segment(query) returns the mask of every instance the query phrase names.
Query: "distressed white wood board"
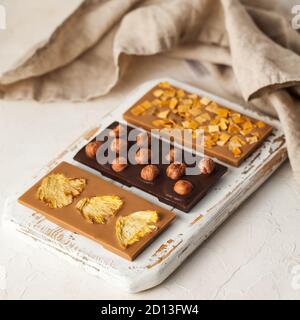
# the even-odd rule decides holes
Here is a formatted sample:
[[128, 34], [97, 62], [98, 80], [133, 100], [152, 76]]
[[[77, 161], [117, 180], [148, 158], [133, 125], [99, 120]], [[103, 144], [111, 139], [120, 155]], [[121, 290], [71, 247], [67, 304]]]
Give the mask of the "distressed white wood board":
[[239, 168], [229, 167], [228, 173], [219, 182], [193, 209], [190, 213], [185, 213], [159, 202], [162, 207], [176, 212], [177, 216], [173, 224], [164, 232], [133, 262], [127, 261], [106, 250], [98, 244], [75, 233], [64, 230], [46, 219], [42, 215], [20, 205], [17, 201], [19, 194], [12, 196], [6, 202], [4, 213], [4, 222], [6, 226], [12, 228], [28, 239], [33, 239], [38, 247], [42, 246], [75, 263], [87, 271], [128, 292], [139, 292], [158, 285], [170, 275], [211, 233], [253, 192], [281, 165], [287, 157], [285, 139], [278, 121], [246, 109], [241, 106], [189, 85], [167, 78], [150, 81], [141, 85], [125, 99], [121, 106], [104, 118], [99, 119], [99, 124], [80, 136], [77, 140], [37, 173], [34, 177], [24, 185], [23, 192], [62, 161], [66, 161], [93, 173], [145, 198], [154, 203], [158, 202], [156, 198], [135, 188], [128, 188], [103, 176], [96, 171], [74, 161], [72, 156], [90, 140], [113, 121], [122, 121], [122, 114], [136, 101], [157, 83], [161, 81], [167, 81], [176, 86], [203, 96], [207, 96], [221, 104], [243, 113], [271, 124], [274, 128], [273, 134], [264, 142], [263, 146], [251, 155]]

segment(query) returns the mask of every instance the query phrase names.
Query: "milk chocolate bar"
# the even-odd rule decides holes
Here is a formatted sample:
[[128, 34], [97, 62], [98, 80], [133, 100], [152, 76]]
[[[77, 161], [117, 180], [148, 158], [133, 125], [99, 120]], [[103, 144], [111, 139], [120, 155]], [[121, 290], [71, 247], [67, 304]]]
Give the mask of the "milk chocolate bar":
[[123, 116], [126, 121], [134, 125], [149, 130], [159, 128], [165, 128], [190, 129], [193, 133], [193, 137], [192, 141], [185, 141], [185, 145], [194, 148], [199, 144], [196, 140], [197, 130], [202, 129], [204, 133], [204, 139], [202, 144], [205, 154], [209, 156], [234, 166], [239, 166], [242, 162], [245, 159], [258, 148], [272, 131], [272, 126], [262, 121], [257, 120], [225, 107], [206, 97], [202, 97], [175, 87], [167, 82], [163, 82], [154, 87], [130, 108], [125, 112]]
[[[19, 198], [20, 203], [42, 214], [51, 221], [65, 229], [78, 233], [99, 243], [112, 252], [129, 260], [133, 260], [175, 219], [175, 214], [143, 199], [140, 197], [73, 165], [63, 162], [39, 181]], [[135, 234], [130, 227], [135, 224], [136, 229], [141, 228], [139, 234]]]

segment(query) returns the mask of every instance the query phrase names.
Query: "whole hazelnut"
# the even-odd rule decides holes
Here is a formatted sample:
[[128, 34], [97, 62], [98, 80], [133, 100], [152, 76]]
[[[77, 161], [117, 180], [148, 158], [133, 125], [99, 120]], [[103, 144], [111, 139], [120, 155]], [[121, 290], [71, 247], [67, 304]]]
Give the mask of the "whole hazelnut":
[[166, 174], [168, 177], [174, 180], [176, 180], [180, 178], [185, 174], [186, 166], [185, 164], [181, 163], [172, 163], [167, 167]]
[[142, 132], [138, 134], [136, 138], [136, 142], [139, 147], [146, 147], [148, 146], [150, 141], [150, 137], [148, 133], [146, 132]]
[[117, 157], [119, 158], [114, 159], [112, 163], [112, 170], [116, 172], [120, 172], [124, 170], [128, 165], [126, 158], [122, 157]]
[[147, 164], [151, 156], [151, 152], [150, 149], [146, 148], [142, 148], [138, 150], [135, 156], [135, 160], [137, 164]]
[[94, 158], [96, 155], [98, 149], [101, 145], [101, 142], [99, 141], [95, 141], [88, 143], [85, 148], [85, 152], [88, 157], [90, 158]]
[[147, 181], [153, 181], [159, 174], [159, 168], [155, 165], [146, 165], [141, 171], [141, 178]]
[[124, 140], [117, 138], [116, 138], [112, 140], [110, 147], [111, 151], [118, 153], [119, 153], [127, 148], [127, 142]]
[[180, 153], [181, 152], [177, 149], [172, 148], [166, 156], [165, 159], [168, 163], [172, 163], [173, 162], [177, 159], [179, 159]]
[[192, 183], [186, 180], [179, 180], [175, 183], [174, 187], [174, 191], [178, 194], [184, 196], [188, 194], [192, 191], [193, 187]]
[[120, 125], [118, 125], [109, 132], [109, 134], [111, 137], [115, 137], [117, 138], [121, 137], [125, 135], [126, 130], [123, 125], [118, 124]]
[[198, 167], [199, 165], [200, 172], [203, 174], [211, 174], [213, 171], [215, 167], [215, 164], [213, 160], [209, 158], [205, 158], [200, 161]]

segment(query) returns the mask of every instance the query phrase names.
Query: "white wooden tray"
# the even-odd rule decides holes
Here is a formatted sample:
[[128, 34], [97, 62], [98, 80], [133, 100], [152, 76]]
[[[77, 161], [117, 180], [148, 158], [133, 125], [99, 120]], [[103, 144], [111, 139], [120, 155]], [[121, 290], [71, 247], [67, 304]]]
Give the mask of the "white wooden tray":
[[[29, 239], [33, 239], [38, 246], [43, 246], [79, 265], [87, 271], [129, 292], [138, 292], [156, 286], [169, 276], [222, 222], [226, 220], [233, 211], [272, 174], [287, 157], [287, 153], [284, 136], [277, 121], [245, 109], [240, 106], [201, 90], [171, 79], [164, 78], [151, 81], [143, 84], [130, 94], [118, 109], [99, 121], [99, 125], [85, 133], [45, 167], [24, 186], [24, 191], [63, 160], [81, 167], [97, 175], [101, 174], [72, 160], [77, 151], [97, 134], [100, 130], [116, 120], [122, 121], [122, 113], [152, 87], [160, 81], [167, 81], [176, 86], [181, 87], [187, 91], [206, 96], [224, 105], [253, 117], [261, 119], [274, 126], [274, 132], [261, 147], [245, 161], [239, 168], [229, 167], [228, 172], [212, 190], [194, 208], [190, 213], [184, 213], [160, 203], [161, 206], [175, 211], [177, 215], [175, 222], [142, 253], [134, 262], [129, 262], [107, 251], [98, 244], [79, 235], [65, 230], [46, 220], [42, 215], [24, 207], [17, 202], [18, 195], [12, 197], [6, 202], [4, 216], [4, 223]], [[157, 202], [157, 199], [135, 188], [128, 189], [153, 202]]]

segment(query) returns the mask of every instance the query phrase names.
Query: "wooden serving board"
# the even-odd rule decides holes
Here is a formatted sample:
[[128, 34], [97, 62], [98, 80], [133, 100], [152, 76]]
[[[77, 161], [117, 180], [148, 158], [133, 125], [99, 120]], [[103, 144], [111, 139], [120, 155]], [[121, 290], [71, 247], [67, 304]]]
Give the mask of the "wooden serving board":
[[[273, 132], [258, 150], [257, 150], [238, 167], [229, 167], [228, 173], [220, 181], [188, 214], [161, 203], [159, 205], [176, 213], [177, 217], [176, 221], [163, 233], [133, 262], [127, 261], [107, 251], [98, 244], [82, 236], [59, 227], [41, 215], [23, 206], [17, 202], [18, 195], [8, 200], [5, 207], [4, 218], [4, 223], [29, 239], [33, 239], [38, 246], [43, 246], [51, 250], [99, 277], [129, 292], [138, 292], [156, 286], [169, 276], [217, 227], [221, 225], [238, 206], [268, 178], [284, 161], [287, 157], [287, 151], [284, 136], [278, 121], [245, 109], [238, 105], [193, 87], [171, 79], [157, 79], [141, 85], [125, 100], [119, 108], [104, 118], [99, 120], [99, 126], [90, 130], [84, 134], [47, 165], [24, 186], [23, 191], [27, 189], [61, 162], [66, 161], [98, 175], [99, 173], [83, 165], [80, 165], [73, 160], [74, 155], [90, 140], [113, 121], [122, 121], [122, 114], [156, 84], [161, 81], [169, 81], [172, 85], [182, 88], [187, 91], [208, 97], [220, 104], [271, 124], [274, 128]], [[156, 204], [158, 199], [133, 187], [129, 188], [114, 181], [116, 185], [129, 190]]]

